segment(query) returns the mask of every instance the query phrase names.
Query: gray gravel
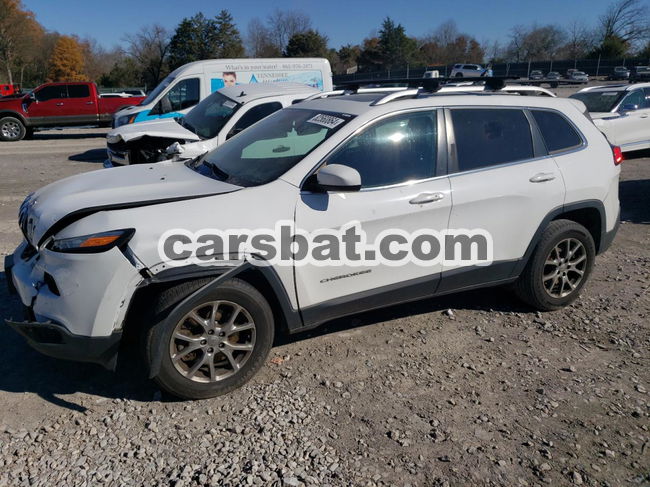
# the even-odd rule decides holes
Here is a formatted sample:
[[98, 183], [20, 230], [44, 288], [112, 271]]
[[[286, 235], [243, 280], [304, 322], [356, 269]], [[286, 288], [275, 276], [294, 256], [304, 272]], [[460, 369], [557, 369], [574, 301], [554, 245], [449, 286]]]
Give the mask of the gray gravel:
[[[129, 363], [115, 375], [95, 366], [54, 360], [37, 354], [5, 326], [0, 326], [0, 486], [191, 485], [410, 485], [415, 486], [474, 485], [535, 486], [539, 485], [650, 486], [650, 159], [642, 154], [623, 164], [621, 191], [623, 223], [612, 250], [600, 257], [582, 298], [570, 307], [553, 313], [534, 313], [518, 303], [506, 289], [481, 290], [414, 303], [338, 320], [305, 335], [279, 338], [268, 363], [249, 385], [225, 397], [195, 402], [178, 402], [161, 393]], [[22, 197], [37, 187], [70, 174], [100, 168], [102, 133], [92, 129], [41, 134], [37, 139], [0, 147], [0, 253], [9, 253], [20, 241], [15, 214]], [[0, 315], [19, 316], [20, 307], [4, 290], [4, 274], [0, 273]]]

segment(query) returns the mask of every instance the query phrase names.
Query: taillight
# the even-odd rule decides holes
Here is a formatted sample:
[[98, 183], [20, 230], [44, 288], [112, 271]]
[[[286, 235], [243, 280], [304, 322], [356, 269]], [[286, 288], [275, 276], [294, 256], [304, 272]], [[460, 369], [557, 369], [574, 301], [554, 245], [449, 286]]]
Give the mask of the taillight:
[[612, 148], [614, 163], [616, 165], [618, 165], [622, 163], [624, 159], [623, 154], [621, 148], [617, 146], [613, 146]]

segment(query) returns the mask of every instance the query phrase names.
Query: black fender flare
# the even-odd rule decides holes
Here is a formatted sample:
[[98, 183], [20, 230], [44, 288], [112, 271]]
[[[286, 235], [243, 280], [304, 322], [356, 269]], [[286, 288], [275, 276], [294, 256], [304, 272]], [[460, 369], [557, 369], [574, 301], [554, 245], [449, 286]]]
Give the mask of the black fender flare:
[[[586, 209], [596, 209], [600, 217], [601, 229], [600, 242], [602, 242], [606, 233], [606, 214], [603, 202], [599, 200], [583, 200], [585, 201], [576, 202], [560, 206], [550, 211], [542, 221], [539, 226], [529, 244], [523, 257], [517, 262], [512, 271], [510, 277], [518, 277], [524, 269], [537, 246], [541, 238], [544, 231], [551, 221], [555, 219], [562, 214], [577, 210]], [[600, 253], [600, 246], [597, 245], [596, 252]]]
[[[289, 333], [299, 331], [303, 325], [302, 317], [299, 310], [293, 308], [286, 290], [274, 269], [268, 265], [255, 265], [247, 260], [239, 266], [222, 267], [191, 266], [180, 268], [175, 268], [164, 271], [144, 280], [140, 287], [156, 283], [168, 282], [209, 276], [214, 278], [179, 302], [174, 309], [164, 320], [165, 325], [181, 318], [176, 310], [182, 305], [190, 305], [194, 302], [199, 302], [205, 295], [225, 281], [243, 274], [258, 273], [265, 279], [274, 295], [274, 301], [279, 309], [276, 310], [285, 321]], [[149, 377], [153, 378], [157, 375], [160, 369], [164, 347], [160, 344], [154, 346], [149, 365]]]

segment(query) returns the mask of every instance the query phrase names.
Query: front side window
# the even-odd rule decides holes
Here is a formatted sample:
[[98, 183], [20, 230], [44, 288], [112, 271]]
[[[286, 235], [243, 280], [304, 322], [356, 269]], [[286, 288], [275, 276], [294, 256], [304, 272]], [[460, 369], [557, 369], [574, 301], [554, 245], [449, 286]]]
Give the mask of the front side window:
[[539, 128], [547, 148], [550, 153], [566, 150], [577, 147], [583, 143], [581, 138], [573, 127], [563, 116], [558, 113], [544, 110], [532, 110], [532, 114]]
[[202, 162], [192, 167], [202, 174], [236, 185], [247, 187], [265, 184], [275, 180], [297, 164], [317, 147], [353, 119], [352, 115], [335, 112], [327, 112], [308, 109], [289, 108], [275, 112], [239, 135], [229, 140], [220, 147], [207, 155]]
[[67, 93], [66, 85], [51, 85], [43, 88], [35, 92], [36, 99], [40, 102], [44, 102], [49, 100], [67, 98], [68, 94]]
[[192, 107], [198, 103], [200, 98], [200, 82], [198, 78], [180, 80], [176, 85], [171, 88], [163, 98], [159, 102], [160, 109], [159, 114], [170, 113]]
[[429, 178], [435, 176], [437, 153], [437, 122], [435, 110], [397, 115], [375, 123], [350, 139], [331, 156], [327, 160], [327, 164], [340, 164], [354, 168], [360, 173], [362, 188], [380, 187]]
[[456, 145], [459, 172], [465, 171], [534, 158], [534, 153], [530, 126], [522, 109], [452, 109], [451, 112]]
[[626, 105], [632, 105], [638, 108], [645, 108], [645, 96], [643, 90], [637, 89], [626, 96], [621, 103], [621, 107], [624, 107]]
[[217, 136], [219, 132], [232, 117], [232, 116], [242, 105], [234, 101], [218, 92], [214, 92], [195, 107], [183, 118], [176, 119], [182, 126], [193, 132], [203, 139], [211, 139]]

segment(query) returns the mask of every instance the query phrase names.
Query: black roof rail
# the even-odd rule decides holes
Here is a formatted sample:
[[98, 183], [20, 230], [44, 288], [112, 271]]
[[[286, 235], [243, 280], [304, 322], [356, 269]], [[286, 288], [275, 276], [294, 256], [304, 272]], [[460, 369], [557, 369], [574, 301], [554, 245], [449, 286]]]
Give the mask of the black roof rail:
[[451, 78], [447, 77], [431, 78], [406, 78], [376, 79], [356, 80], [337, 83], [337, 85], [356, 92], [361, 88], [370, 85], [405, 85], [410, 88], [421, 88], [423, 92], [434, 93], [447, 83], [468, 82], [475, 84], [480, 83], [485, 85], [487, 89], [496, 91], [502, 89], [508, 80], [517, 80], [521, 78], [513, 76], [505, 76], [499, 77], [493, 76], [489, 77], [485, 77], [467, 78], [461, 78], [457, 77]]

